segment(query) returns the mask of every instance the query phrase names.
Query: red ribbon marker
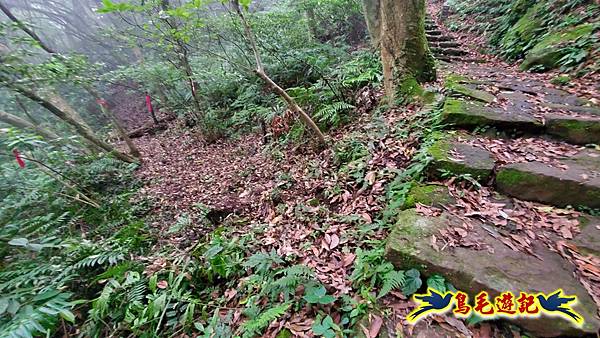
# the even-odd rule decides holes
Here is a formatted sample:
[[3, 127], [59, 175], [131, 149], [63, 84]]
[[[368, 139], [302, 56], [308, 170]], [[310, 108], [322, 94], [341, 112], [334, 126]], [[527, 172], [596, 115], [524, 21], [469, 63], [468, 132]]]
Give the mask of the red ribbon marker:
[[96, 102], [101, 106], [105, 108], [109, 105], [108, 104], [106, 100], [99, 98], [101, 99], [97, 99]]
[[21, 156], [18, 150], [16, 149], [14, 149], [13, 152], [14, 155], [19, 166], [19, 167], [24, 168], [25, 168], [25, 163], [21, 157]]
[[147, 93], [146, 98], [146, 102], [147, 108], [149, 112], [149, 113], [153, 114], [154, 112], [151, 100], [151, 98]]

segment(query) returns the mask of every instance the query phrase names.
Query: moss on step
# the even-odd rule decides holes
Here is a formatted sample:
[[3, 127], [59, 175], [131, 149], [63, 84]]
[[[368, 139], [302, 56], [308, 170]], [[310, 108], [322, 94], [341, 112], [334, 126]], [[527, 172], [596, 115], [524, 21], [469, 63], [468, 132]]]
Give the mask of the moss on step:
[[482, 103], [474, 101], [464, 101], [456, 99], [447, 99], [442, 111], [442, 117], [444, 123], [458, 127], [473, 128], [483, 126], [492, 126], [505, 129], [514, 129], [524, 131], [537, 131], [542, 128], [542, 123], [526, 112], [514, 109], [506, 111], [499, 108], [487, 107]]
[[578, 39], [587, 37], [591, 35], [596, 28], [600, 27], [596, 24], [584, 24], [575, 27], [571, 27], [548, 35], [537, 44], [528, 52], [524, 61], [521, 65], [521, 69], [526, 70], [538, 65], [544, 67], [544, 69], [552, 69], [557, 67], [560, 60], [564, 56], [569, 52], [569, 48], [565, 48], [567, 45], [575, 43]]
[[403, 210], [415, 207], [417, 203], [425, 205], [439, 207], [439, 206], [454, 203], [454, 200], [450, 194], [447, 187], [443, 185], [427, 184], [413, 183], [411, 188], [402, 207]]
[[507, 168], [498, 172], [496, 176], [496, 184], [501, 186], [510, 187], [517, 185], [524, 184], [527, 182], [536, 182], [539, 178], [537, 175], [530, 173], [511, 168]]
[[426, 241], [435, 232], [445, 226], [443, 218], [436, 219], [432, 218], [431, 219], [425, 218], [417, 214], [415, 209], [408, 209], [399, 213], [397, 221], [388, 240], [386, 250], [386, 258], [391, 261], [403, 269], [409, 269], [414, 268], [419, 269], [424, 266], [414, 258], [418, 256], [419, 250], [416, 245], [422, 241]]
[[600, 119], [572, 118], [558, 116], [560, 117], [552, 117], [547, 119], [546, 125], [547, 133], [551, 135], [556, 136], [571, 143], [578, 144], [584, 144], [593, 143], [600, 144]]
[[[491, 154], [483, 149], [466, 144], [458, 142], [449, 135], [440, 138], [427, 150], [429, 154], [433, 159], [427, 170], [430, 176], [438, 177], [447, 172], [456, 175], [469, 175], [475, 179], [483, 183], [487, 183], [490, 177], [491, 177], [495, 162]], [[452, 155], [451, 151], [457, 153]], [[461, 158], [454, 158], [457, 156]]]

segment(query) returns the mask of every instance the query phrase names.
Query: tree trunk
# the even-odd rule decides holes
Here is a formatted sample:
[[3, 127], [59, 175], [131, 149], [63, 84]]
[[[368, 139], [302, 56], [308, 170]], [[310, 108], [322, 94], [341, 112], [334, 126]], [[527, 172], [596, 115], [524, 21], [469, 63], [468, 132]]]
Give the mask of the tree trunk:
[[61, 110], [70, 115], [73, 119], [87, 128], [92, 129], [87, 123], [75, 109], [70, 105], [64, 97], [57, 92], [53, 87], [47, 90], [43, 89], [37, 92], [41, 94], [50, 102], [61, 109]]
[[97, 91], [92, 88], [88, 86], [84, 86], [86, 90], [91, 96], [95, 98], [103, 113], [111, 119], [120, 137], [124, 140], [128, 147], [132, 156], [139, 159], [141, 155], [138, 149], [133, 142], [113, 111], [108, 106], [107, 102], [100, 95]]
[[43, 137], [44, 139], [49, 140], [59, 139], [61, 137], [49, 130], [40, 127], [26, 120], [14, 115], [1, 111], [0, 112], [0, 121], [11, 125], [19, 129], [25, 129], [35, 131], [35, 133]]
[[[198, 122], [203, 123], [200, 119], [201, 115], [201, 102], [197, 92], [198, 88], [198, 83], [194, 80], [194, 76], [189, 57], [189, 51], [184, 41], [180, 38], [174, 36], [175, 43], [174, 50], [178, 58], [180, 66], [183, 70], [186, 76], [189, 87], [190, 87], [192, 99], [194, 105], [195, 111], [194, 115]], [[178, 24], [170, 19], [166, 18], [163, 20], [173, 31], [178, 31]], [[161, 0], [161, 7], [164, 11], [171, 9], [170, 0]]]
[[384, 85], [387, 97], [391, 100], [398, 96], [404, 96], [412, 92], [412, 86], [416, 85], [415, 81], [421, 83], [435, 80], [436, 75], [433, 56], [429, 50], [425, 34], [425, 0], [363, 0], [368, 28], [375, 46], [380, 48], [384, 75]]

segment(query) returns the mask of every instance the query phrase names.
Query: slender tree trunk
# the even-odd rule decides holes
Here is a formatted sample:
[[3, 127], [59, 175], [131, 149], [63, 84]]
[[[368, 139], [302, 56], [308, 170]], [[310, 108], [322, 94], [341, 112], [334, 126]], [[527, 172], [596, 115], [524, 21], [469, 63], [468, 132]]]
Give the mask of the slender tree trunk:
[[[198, 83], [194, 80], [194, 76], [189, 57], [189, 52], [185, 43], [182, 39], [175, 37], [175, 51], [177, 55], [179, 63], [186, 77], [190, 90], [195, 111], [194, 113], [195, 119], [201, 122], [201, 101], [198, 94]], [[176, 31], [178, 30], [178, 24], [167, 18], [164, 20], [170, 28]], [[161, 6], [164, 11], [171, 9], [170, 0], [161, 0]]]
[[285, 101], [293, 112], [297, 113], [305, 124], [316, 134], [317, 138], [321, 144], [326, 144], [325, 137], [316, 124], [311, 118], [296, 102], [292, 97], [288, 95], [286, 91], [282, 88], [269, 77], [264, 70], [261, 58], [256, 42], [255, 37], [248, 22], [246, 20], [244, 16], [237, 0], [233, 0], [232, 4], [240, 19], [244, 27], [245, 35], [249, 42], [254, 54], [256, 66], [255, 72], [262, 80], [266, 82], [269, 87]]
[[41, 136], [47, 140], [53, 140], [61, 137], [49, 130], [47, 130], [26, 120], [19, 117], [6, 112], [0, 111], [0, 121], [11, 125], [19, 129], [23, 129], [35, 131], [35, 133]]
[[184, 46], [180, 46], [180, 52], [178, 53], [180, 56], [180, 62], [184, 70], [192, 95], [192, 100], [196, 111], [194, 115], [199, 119], [201, 112], [201, 106], [200, 101], [197, 90], [198, 90], [198, 83], [194, 79], [193, 71], [189, 61], [187, 48]]
[[15, 17], [4, 3], [0, 1], [0, 10], [23, 31], [30, 36], [39, 44], [42, 49], [51, 54], [55, 54], [56, 52], [42, 41], [40, 37], [36, 33], [30, 29], [21, 21]]
[[20, 99], [18, 95], [15, 95], [15, 101], [19, 107], [27, 117], [32, 124], [36, 126], [38, 126], [40, 125], [39, 121], [38, 121], [31, 115], [26, 107]]
[[434, 80], [436, 76], [433, 57], [428, 47], [425, 32], [425, 0], [363, 0], [367, 24], [371, 36], [375, 46], [380, 48], [384, 74], [384, 85], [387, 97], [392, 100], [397, 96], [402, 96], [411, 93], [411, 86], [416, 85], [415, 81], [420, 83]]
[[111, 119], [120, 137], [124, 140], [128, 147], [132, 156], [139, 159], [141, 156], [140, 152], [131, 139], [114, 112], [110, 108], [105, 100], [101, 96], [98, 92], [89, 86], [85, 86], [85, 88], [91, 96], [95, 98], [103, 113]]

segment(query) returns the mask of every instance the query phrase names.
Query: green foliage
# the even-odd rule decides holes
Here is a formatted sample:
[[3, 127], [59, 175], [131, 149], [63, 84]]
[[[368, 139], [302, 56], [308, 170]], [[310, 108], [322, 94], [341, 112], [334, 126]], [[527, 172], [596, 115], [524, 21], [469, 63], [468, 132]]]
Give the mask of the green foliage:
[[332, 338], [336, 337], [336, 332], [341, 331], [340, 327], [334, 323], [331, 316], [327, 316], [323, 318], [319, 315], [315, 320], [312, 326], [312, 331], [315, 335], [320, 336], [327, 338]]
[[281, 316], [290, 308], [291, 304], [285, 303], [270, 308], [263, 312], [255, 318], [246, 322], [241, 326], [244, 331], [244, 337], [252, 337], [256, 334], [260, 332], [264, 329], [274, 320]]
[[384, 252], [383, 248], [365, 251], [361, 249], [357, 249], [357, 258], [355, 262], [354, 269], [350, 279], [357, 288], [373, 288], [378, 287], [380, 290], [377, 297], [381, 298], [393, 290], [402, 288], [402, 292], [407, 296], [413, 294], [422, 284], [418, 270], [411, 269], [405, 272], [396, 270], [393, 265], [385, 260], [383, 256]]
[[[127, 213], [126, 201], [122, 199], [112, 200], [112, 194], [126, 194], [121, 190], [130, 188], [130, 171], [134, 168], [108, 158], [86, 157], [72, 153], [70, 149], [49, 145], [35, 137], [13, 131], [0, 139], [1, 153], [9, 153], [13, 147], [18, 147], [27, 158], [34, 158], [44, 165], [38, 166], [26, 159], [26, 166], [23, 170], [12, 161], [3, 161], [0, 167], [1, 184], [0, 195], [4, 203], [0, 211], [0, 251], [2, 255], [0, 275], [0, 335], [20, 337], [52, 334], [62, 319], [71, 323], [77, 319], [71, 310], [80, 303], [74, 299], [86, 298], [93, 289], [79, 287], [116, 264], [125, 260], [128, 250], [133, 250], [148, 240], [136, 238], [141, 224], [134, 222], [135, 216]], [[73, 228], [83, 220], [89, 220], [95, 229], [87, 232], [88, 239], [84, 238]], [[80, 193], [102, 202], [100, 210], [71, 196]], [[118, 232], [112, 234], [102, 233], [102, 229], [113, 229], [106, 224], [125, 222], [131, 222]]]
[[[498, 54], [511, 61], [525, 58], [535, 46], [548, 37], [569, 28], [578, 26], [587, 22], [592, 22], [600, 13], [600, 6], [585, 0], [536, 1], [528, 0], [520, 0], [514, 1], [502, 0], [498, 1], [494, 0], [482, 1], [462, 0], [451, 3], [460, 18], [475, 16], [481, 19], [477, 24], [463, 28], [477, 31], [486, 35], [490, 44]], [[568, 51], [557, 65], [563, 70], [571, 70], [587, 59], [590, 50], [597, 46], [597, 41], [590, 40], [584, 41], [578, 41], [567, 43], [566, 47]], [[534, 70], [540, 71], [545, 69], [538, 65]], [[461, 24], [458, 20], [453, 24]]]
[[305, 296], [303, 297], [308, 303], [317, 304], [329, 304], [335, 301], [334, 297], [326, 294], [326, 290], [324, 286], [320, 284], [315, 285], [309, 285], [305, 290]]

